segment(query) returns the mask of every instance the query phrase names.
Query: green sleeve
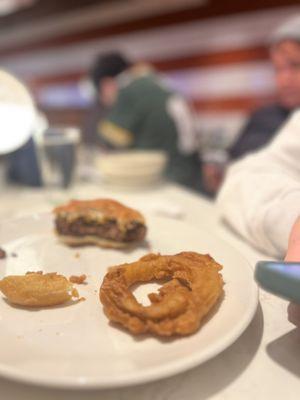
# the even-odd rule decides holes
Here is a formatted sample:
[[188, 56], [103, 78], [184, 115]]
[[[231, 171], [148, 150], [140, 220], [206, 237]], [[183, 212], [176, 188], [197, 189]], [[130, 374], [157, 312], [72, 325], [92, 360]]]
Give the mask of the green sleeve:
[[139, 116], [138, 105], [134, 97], [129, 84], [129, 86], [120, 90], [116, 103], [106, 119], [100, 126], [99, 132], [102, 137], [111, 144], [117, 147], [129, 147], [133, 145], [135, 138], [135, 130]]

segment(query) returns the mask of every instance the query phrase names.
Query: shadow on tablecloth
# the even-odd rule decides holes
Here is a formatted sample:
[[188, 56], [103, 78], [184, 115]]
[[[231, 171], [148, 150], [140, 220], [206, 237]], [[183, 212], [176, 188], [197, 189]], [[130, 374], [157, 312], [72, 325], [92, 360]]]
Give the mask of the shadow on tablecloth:
[[295, 376], [300, 377], [300, 331], [297, 329], [295, 329], [280, 337], [268, 344], [266, 349], [269, 356], [277, 363], [295, 375]]

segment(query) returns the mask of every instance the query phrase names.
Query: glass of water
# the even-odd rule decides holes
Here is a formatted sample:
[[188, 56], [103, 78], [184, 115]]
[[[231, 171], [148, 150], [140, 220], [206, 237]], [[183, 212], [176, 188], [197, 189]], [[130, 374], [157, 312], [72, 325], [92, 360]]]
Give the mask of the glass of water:
[[37, 140], [38, 155], [43, 185], [49, 189], [67, 189], [73, 182], [76, 170], [77, 159], [77, 155], [80, 139], [80, 130], [75, 127], [49, 127]]

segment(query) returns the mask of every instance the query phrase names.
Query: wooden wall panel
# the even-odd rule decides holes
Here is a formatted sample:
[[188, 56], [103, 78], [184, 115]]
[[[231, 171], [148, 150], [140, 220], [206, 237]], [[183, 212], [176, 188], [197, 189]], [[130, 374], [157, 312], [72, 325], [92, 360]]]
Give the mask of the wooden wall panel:
[[6, 47], [5, 45], [0, 47], [0, 56], [4, 56], [49, 48], [59, 47], [96, 39], [109, 37], [126, 33], [152, 29], [160, 27], [172, 26], [192, 21], [200, 21], [209, 18], [248, 12], [288, 6], [300, 4], [297, 0], [257, 0], [247, 1], [233, 0], [229, 1], [211, 0], [205, 4], [201, 5], [197, 8], [190, 8], [183, 10], [165, 13], [166, 14], [146, 17], [124, 22], [109, 26], [97, 27], [93, 27], [80, 31], [56, 36], [51, 38], [41, 39], [33, 37], [30, 42], [25, 44]]

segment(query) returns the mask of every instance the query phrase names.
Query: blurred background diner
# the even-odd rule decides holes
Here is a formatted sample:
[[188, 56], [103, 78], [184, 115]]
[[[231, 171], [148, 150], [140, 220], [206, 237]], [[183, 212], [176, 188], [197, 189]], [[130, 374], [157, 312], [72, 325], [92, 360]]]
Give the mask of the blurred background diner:
[[[0, 151], [1, 184], [4, 189], [7, 184], [22, 187], [51, 187], [68, 188], [74, 183], [88, 180], [100, 185], [111, 183], [142, 188], [165, 180], [174, 182], [212, 198], [217, 194], [229, 163], [266, 145], [273, 137], [292, 111], [300, 106], [300, 7], [297, 1], [253, 1], [248, 4], [233, 0], [222, 4], [215, 0], [168, 0], [163, 2], [138, 0], [93, 1], [73, 0], [59, 2], [31, 0], [0, 0], [0, 69], [14, 75], [27, 90], [35, 109], [35, 115], [27, 142], [10, 151]], [[4, 87], [11, 92], [5, 79], [0, 84], [0, 101], [6, 103]]]

